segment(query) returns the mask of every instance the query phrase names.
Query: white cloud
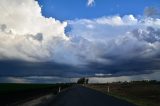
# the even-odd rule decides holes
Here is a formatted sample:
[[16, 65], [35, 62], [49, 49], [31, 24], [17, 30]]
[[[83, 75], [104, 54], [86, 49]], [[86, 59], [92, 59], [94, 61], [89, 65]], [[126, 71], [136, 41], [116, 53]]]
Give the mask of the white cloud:
[[0, 3], [0, 15], [1, 13], [0, 22], [0, 57], [1, 59], [5, 58], [10, 59], [20, 59], [30, 61], [43, 61], [48, 60], [54, 58], [52, 55], [54, 54], [54, 49], [57, 45], [57, 42], [67, 42], [68, 38], [64, 33], [65, 28], [67, 24], [66, 22], [61, 23], [59, 20], [55, 20], [54, 18], [45, 18], [41, 13], [41, 9], [37, 1], [31, 0], [11, 0], [13, 1], [7, 0], [1, 0]]
[[122, 25], [132, 25], [137, 24], [137, 20], [138, 21], [133, 15], [127, 15], [121, 18], [120, 16], [105, 17], [100, 18], [96, 19], [96, 22], [99, 24], [106, 24], [115, 26]]
[[95, 76], [98, 77], [102, 77], [111, 76], [113, 74], [106, 74], [100, 73], [96, 73]]
[[94, 0], [88, 0], [87, 5], [89, 6], [93, 6], [95, 2]]

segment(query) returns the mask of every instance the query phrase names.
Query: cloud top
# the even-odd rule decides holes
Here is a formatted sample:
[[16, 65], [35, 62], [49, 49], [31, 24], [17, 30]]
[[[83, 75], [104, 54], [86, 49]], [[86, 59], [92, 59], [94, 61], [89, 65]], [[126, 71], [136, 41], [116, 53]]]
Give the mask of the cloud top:
[[2, 59], [6, 58], [11, 59], [20, 59], [30, 61], [40, 61], [52, 59], [53, 52], [53, 48], [55, 48], [56, 44], [55, 42], [67, 41], [68, 38], [64, 33], [65, 28], [67, 25], [66, 21], [62, 23], [58, 20], [53, 19], [55, 18], [45, 18], [41, 13], [41, 9], [37, 1], [31, 0], [11, 0], [13, 1], [5, 0], [1, 0], [0, 3], [0, 15], [1, 13], [0, 22], [0, 47], [1, 45], [0, 52], [0, 58]]

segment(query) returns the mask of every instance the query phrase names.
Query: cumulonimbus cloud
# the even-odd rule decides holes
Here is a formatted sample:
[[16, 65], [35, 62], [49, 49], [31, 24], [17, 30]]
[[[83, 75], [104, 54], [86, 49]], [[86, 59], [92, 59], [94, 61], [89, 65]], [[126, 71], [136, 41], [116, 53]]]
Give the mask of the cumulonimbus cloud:
[[[1, 13], [0, 22], [0, 57], [1, 61], [6, 60], [20, 60], [32, 62], [52, 62], [56, 64], [63, 64], [68, 65], [73, 74], [68, 75], [66, 70], [62, 72], [65, 69], [56, 69], [56, 72], [51, 72], [54, 75], [64, 75], [72, 77], [76, 75], [82, 76], [82, 74], [87, 72], [91, 75], [95, 75], [95, 73], [101, 73], [105, 75], [111, 74], [111, 76], [129, 75], [136, 74], [147, 73], [160, 69], [159, 65], [160, 45], [160, 18], [151, 18], [149, 17], [138, 19], [132, 15], [118, 16], [110, 16], [102, 17], [94, 19], [87, 19], [69, 20], [65, 22], [61, 22], [53, 18], [47, 18], [41, 15], [41, 8], [37, 1], [31, 0], [0, 0], [0, 15]], [[53, 65], [48, 64], [42, 67], [50, 70], [48, 73], [52, 71]], [[65, 28], [69, 26], [71, 30], [65, 34]], [[42, 68], [36, 67], [39, 65], [35, 65], [37, 71]], [[17, 65], [17, 69], [22, 66]], [[57, 68], [63, 67], [61, 65]], [[74, 69], [70, 67], [73, 65]], [[24, 67], [32, 66], [28, 65]], [[24, 73], [27, 73], [26, 69]], [[8, 73], [4, 74], [7, 75]]]

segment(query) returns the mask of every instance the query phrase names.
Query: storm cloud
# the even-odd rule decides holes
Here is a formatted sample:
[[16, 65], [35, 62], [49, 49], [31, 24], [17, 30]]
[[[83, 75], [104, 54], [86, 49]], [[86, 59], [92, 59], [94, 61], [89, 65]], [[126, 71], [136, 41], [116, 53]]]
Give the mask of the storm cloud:
[[[66, 78], [76, 78], [86, 76], [93, 77], [99, 75], [102, 77], [113, 77], [126, 76], [146, 74], [151, 74], [160, 69], [160, 18], [146, 17], [137, 18], [133, 15], [117, 16], [119, 15], [102, 17], [94, 19], [85, 19], [67, 20], [62, 22], [53, 18], [47, 18], [43, 16], [41, 12], [41, 8], [37, 1], [31, 0], [0, 0], [0, 15], [1, 13], [0, 22], [0, 76], [9, 78], [12, 77], [21, 77], [40, 76], [48, 76]], [[90, 1], [90, 5], [94, 2]]]

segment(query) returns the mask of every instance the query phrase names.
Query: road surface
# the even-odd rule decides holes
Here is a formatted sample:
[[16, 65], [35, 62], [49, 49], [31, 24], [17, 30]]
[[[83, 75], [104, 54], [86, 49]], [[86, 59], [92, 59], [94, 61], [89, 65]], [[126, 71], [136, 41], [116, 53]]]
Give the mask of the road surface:
[[62, 92], [58, 94], [56, 98], [48, 105], [51, 106], [136, 106], [132, 104], [122, 100], [115, 98], [111, 96], [106, 95], [100, 92], [93, 90], [92, 89], [81, 86], [77, 86], [73, 87]]

